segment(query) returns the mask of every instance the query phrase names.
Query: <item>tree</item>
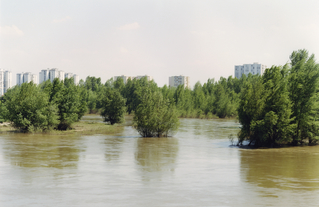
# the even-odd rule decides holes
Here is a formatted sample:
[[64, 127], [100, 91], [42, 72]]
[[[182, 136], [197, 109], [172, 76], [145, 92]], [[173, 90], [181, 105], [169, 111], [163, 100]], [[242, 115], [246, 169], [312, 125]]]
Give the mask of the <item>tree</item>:
[[287, 84], [287, 72], [286, 67], [278, 67], [274, 66], [266, 70], [262, 78], [264, 87], [263, 95], [264, 99], [264, 103], [262, 112], [257, 119], [252, 121], [251, 126], [251, 130], [253, 133], [254, 145], [258, 147], [263, 146], [271, 147], [289, 143], [292, 141], [291, 137], [294, 124], [291, 124], [292, 119], [290, 118], [291, 114], [291, 103], [289, 99]]
[[61, 130], [65, 130], [70, 128], [71, 124], [81, 119], [81, 118], [87, 110], [86, 101], [85, 102], [86, 97], [85, 92], [80, 86], [76, 86], [73, 82], [69, 82], [65, 86], [63, 82], [56, 78], [53, 82], [51, 90], [49, 93], [50, 95], [50, 103], [57, 105], [58, 109], [59, 120], [58, 129]]
[[216, 84], [214, 88], [214, 94], [213, 92], [214, 98], [213, 107], [213, 111], [219, 118], [223, 118], [236, 115], [236, 111], [238, 99], [238, 95], [232, 90], [228, 88], [228, 83], [226, 78], [220, 78], [220, 80]]
[[119, 91], [115, 89], [108, 89], [105, 94], [102, 103], [102, 109], [101, 116], [103, 117], [104, 121], [104, 122], [108, 122], [112, 125], [116, 123], [122, 123], [124, 120], [124, 116], [126, 111], [125, 104], [125, 100], [121, 95]]
[[7, 120], [13, 123], [14, 127], [25, 131], [46, 130], [55, 128], [59, 122], [57, 114], [58, 110], [55, 104], [50, 103], [48, 94], [43, 92], [32, 82], [28, 83], [24, 83], [20, 86], [17, 86], [7, 91], [7, 92], [4, 96], [4, 104], [5, 110], [3, 110], [3, 117]]
[[291, 114], [291, 103], [289, 99], [289, 95], [287, 85], [287, 71], [287, 66], [282, 67], [274, 66], [266, 70], [262, 78], [256, 76], [251, 83], [247, 82], [241, 96], [240, 105], [238, 110], [239, 120], [242, 126], [239, 136], [239, 143], [241, 144], [245, 140], [256, 147], [272, 147], [284, 144], [290, 144], [292, 140], [291, 137], [294, 126], [292, 123]]
[[291, 62], [291, 66], [289, 80], [289, 96], [292, 103], [292, 112], [293, 122], [296, 126], [294, 133], [293, 140], [293, 144], [296, 145], [301, 143], [307, 138], [310, 144], [318, 140], [319, 125], [318, 127], [318, 112], [316, 104], [318, 94], [317, 90], [318, 86], [319, 74], [319, 65], [315, 61], [314, 55], [309, 56], [307, 50], [299, 50], [293, 52], [290, 57]]
[[242, 92], [241, 92], [238, 110], [238, 119], [242, 126], [240, 131], [238, 135], [238, 144], [241, 145], [245, 140], [249, 140], [249, 145], [255, 141], [255, 137], [253, 131], [251, 127], [252, 121], [259, 120], [264, 107], [265, 102], [263, 94], [264, 86], [262, 82], [260, 77], [254, 77], [251, 82], [246, 82], [243, 86]]
[[179, 121], [177, 116], [177, 112], [174, 103], [168, 101], [168, 99], [164, 99], [162, 93], [158, 91], [152, 92], [149, 88], [145, 88], [139, 93], [141, 102], [136, 109], [135, 114], [133, 120], [133, 127], [136, 128], [142, 137], [166, 137], [177, 129], [179, 125]]

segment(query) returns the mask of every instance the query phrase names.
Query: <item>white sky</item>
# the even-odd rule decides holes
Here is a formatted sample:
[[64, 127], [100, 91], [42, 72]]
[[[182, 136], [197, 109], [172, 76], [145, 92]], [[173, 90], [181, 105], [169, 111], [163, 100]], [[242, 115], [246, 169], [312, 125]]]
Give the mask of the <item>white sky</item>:
[[313, 0], [184, 0], [148, 0], [1, 0], [0, 7], [0, 68], [12, 71], [15, 84], [16, 73], [23, 72], [31, 72], [38, 75], [41, 69], [54, 68], [78, 74], [82, 80], [89, 76], [101, 77], [103, 82], [114, 76], [121, 75], [135, 76], [140, 75], [151, 75], [160, 87], [168, 83], [168, 76], [181, 75], [189, 76], [192, 85], [199, 81], [203, 84], [209, 77], [218, 80], [221, 76], [226, 77], [234, 74], [234, 65], [257, 62], [264, 64], [268, 66], [285, 64], [293, 50], [306, 49], [319, 57], [319, 0]]

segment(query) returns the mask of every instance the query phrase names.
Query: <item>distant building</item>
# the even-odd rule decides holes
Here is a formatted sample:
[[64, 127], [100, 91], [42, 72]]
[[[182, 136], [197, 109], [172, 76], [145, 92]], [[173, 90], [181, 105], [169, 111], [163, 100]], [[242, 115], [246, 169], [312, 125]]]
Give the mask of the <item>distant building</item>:
[[74, 84], [77, 85], [78, 85], [80, 80], [79, 75], [74, 74], [73, 76], [74, 80]]
[[126, 76], [122, 75], [123, 76], [114, 76], [114, 81], [115, 81], [119, 78], [123, 79], [124, 84], [126, 84], [128, 79], [134, 79], [130, 76]]
[[58, 73], [58, 77], [60, 81], [64, 81], [65, 77], [65, 72], [61, 70], [59, 70]]
[[23, 82], [23, 73], [17, 73], [16, 78], [16, 85], [21, 85]]
[[247, 77], [250, 72], [253, 75], [260, 74], [258, 75], [263, 75], [264, 72], [267, 67], [268, 66], [257, 63], [254, 63], [252, 64], [236, 65], [235, 68], [235, 77], [239, 79], [241, 78], [244, 73]]
[[22, 83], [28, 83], [32, 81], [34, 82], [32, 83], [38, 84], [38, 80], [37, 75], [33, 74], [29, 73], [31, 72], [26, 72], [24, 73], [17, 73], [16, 78], [16, 84], [18, 85], [22, 85]]
[[5, 71], [4, 73], [3, 88], [3, 93], [6, 93], [8, 89], [12, 87], [12, 73], [9, 71]]
[[172, 87], [179, 87], [177, 86], [182, 85], [186, 88], [190, 88], [190, 81], [188, 76], [184, 76], [180, 75], [181, 76], [173, 76], [169, 77], [169, 86]]
[[2, 96], [6, 93], [8, 89], [12, 87], [12, 75], [10, 71], [5, 71], [2, 69], [0, 69], [0, 96]]
[[47, 69], [41, 70], [41, 72], [39, 74], [39, 84], [41, 84], [41, 83], [46, 81], [49, 80], [49, 68]]
[[65, 75], [64, 71], [60, 70], [58, 70], [57, 68], [53, 68], [49, 70], [49, 79], [52, 83], [56, 77], [57, 78], [61, 81], [64, 81]]
[[146, 78], [148, 81], [152, 81], [154, 79], [152, 78], [154, 77], [150, 76], [144, 75], [146, 76], [137, 76], [132, 78], [140, 79], [146, 77]]
[[36, 84], [38, 84], [38, 76], [35, 74], [31, 74], [31, 81]]
[[49, 70], [49, 79], [52, 83], [53, 82], [55, 78], [59, 78], [60, 74], [58, 69], [57, 68], [53, 68]]
[[73, 77], [73, 73], [65, 73], [65, 76], [64, 77], [69, 79]]
[[23, 73], [22, 79], [23, 77], [22, 83], [28, 83], [32, 81], [32, 74], [29, 72], [25, 72], [27, 73]]
[[3, 96], [4, 94], [4, 73], [3, 69], [0, 69], [0, 96]]
[[79, 83], [79, 76], [75, 74], [71, 73], [65, 73], [64, 77], [69, 79], [73, 78], [75, 86], [76, 85], [80, 84]]

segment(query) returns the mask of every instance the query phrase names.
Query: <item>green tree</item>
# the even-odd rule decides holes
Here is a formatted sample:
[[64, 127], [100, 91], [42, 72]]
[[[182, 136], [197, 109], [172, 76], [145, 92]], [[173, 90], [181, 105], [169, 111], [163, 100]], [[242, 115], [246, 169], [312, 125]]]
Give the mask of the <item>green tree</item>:
[[125, 104], [125, 100], [121, 95], [119, 91], [114, 89], [108, 89], [105, 94], [103, 100], [103, 104], [101, 114], [104, 120], [104, 122], [108, 122], [112, 125], [116, 123], [120, 123], [124, 122], [124, 116], [126, 111]]
[[58, 109], [59, 120], [58, 129], [61, 130], [65, 130], [70, 128], [71, 124], [81, 119], [81, 118], [87, 110], [86, 101], [86, 95], [81, 87], [82, 86], [76, 86], [73, 81], [65, 85], [63, 82], [56, 78], [53, 82], [51, 91], [50, 92], [50, 103], [57, 105]]
[[28, 83], [24, 83], [20, 86], [17, 86], [7, 91], [4, 97], [4, 104], [5, 110], [3, 110], [3, 117], [12, 123], [14, 127], [25, 131], [46, 130], [56, 127], [59, 122], [57, 114], [58, 110], [55, 104], [50, 103], [48, 94], [43, 92], [32, 82]]
[[241, 145], [245, 140], [249, 140], [249, 145], [255, 141], [255, 137], [253, 131], [251, 127], [252, 122], [260, 119], [261, 114], [263, 111], [265, 102], [263, 94], [264, 90], [264, 86], [260, 77], [256, 76], [250, 82], [246, 82], [243, 86], [240, 98], [238, 110], [238, 119], [242, 126], [240, 131], [238, 135], [238, 144]]
[[201, 111], [205, 111], [207, 103], [206, 97], [202, 87], [199, 81], [195, 84], [193, 91], [194, 108]]
[[236, 109], [237, 109], [238, 95], [232, 90], [228, 88], [228, 83], [226, 78], [221, 78], [216, 84], [214, 88], [214, 94], [213, 111], [218, 117], [223, 118], [233, 116], [237, 114]]
[[293, 121], [296, 125], [293, 138], [293, 144], [296, 145], [302, 143], [305, 139], [309, 139], [309, 143], [315, 143], [318, 139], [318, 134], [319, 130], [318, 123], [318, 113], [316, 103], [318, 94], [317, 90], [318, 86], [319, 72], [319, 65], [315, 61], [314, 55], [309, 56], [307, 50], [299, 50], [293, 52], [290, 57], [291, 62], [291, 66], [289, 80], [289, 93], [290, 99], [292, 103], [292, 113]]
[[287, 66], [281, 67], [274, 66], [266, 70], [262, 78], [254, 77], [252, 82], [248, 82], [242, 93], [239, 109], [239, 120], [242, 126], [239, 136], [240, 140], [240, 144], [245, 140], [256, 147], [272, 147], [284, 144], [290, 144], [292, 140], [291, 137], [294, 126], [292, 123], [291, 114], [291, 103], [289, 99], [288, 86], [287, 88], [288, 80], [287, 75], [288, 73]]
[[133, 120], [133, 125], [137, 130], [141, 136], [146, 137], [165, 137], [176, 130], [178, 129], [179, 122], [176, 109], [174, 103], [170, 103], [168, 99], [164, 99], [162, 93], [158, 91], [152, 92], [149, 88], [145, 88], [139, 93], [141, 102], [136, 109], [135, 114]]
[[123, 96], [123, 91], [125, 87], [124, 80], [122, 78], [118, 77], [117, 80], [114, 81], [113, 85], [115, 89], [117, 89]]

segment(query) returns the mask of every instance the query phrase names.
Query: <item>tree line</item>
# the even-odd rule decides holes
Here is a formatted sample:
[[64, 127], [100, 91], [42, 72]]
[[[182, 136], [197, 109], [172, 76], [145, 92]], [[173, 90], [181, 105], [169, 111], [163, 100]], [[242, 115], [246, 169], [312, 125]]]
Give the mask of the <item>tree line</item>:
[[306, 142], [310, 144], [316, 143], [318, 139], [318, 118], [319, 104], [318, 87], [319, 67], [315, 60], [314, 55], [309, 55], [306, 50], [293, 51], [290, 57], [290, 62], [283, 66], [273, 66], [267, 69], [263, 76], [249, 74], [238, 79], [231, 76], [227, 78], [222, 77], [217, 81], [209, 79], [203, 85], [198, 81], [191, 90], [181, 85], [176, 88], [165, 85], [159, 88], [154, 81], [149, 81], [145, 78], [139, 79], [128, 79], [125, 85], [121, 77], [116, 80], [110, 79], [103, 84], [101, 78], [87, 77], [85, 81], [81, 80], [79, 85], [75, 85], [71, 79], [48, 81], [37, 86], [31, 82], [16, 86], [11, 89], [1, 98], [0, 107], [0, 117], [13, 123], [15, 127], [26, 131], [55, 129], [64, 130], [70, 128], [72, 123], [79, 120], [86, 113], [99, 113], [105, 121], [111, 124], [124, 122], [124, 114], [134, 114], [133, 125], [142, 136], [166, 136], [178, 128], [178, 117], [190, 118], [237, 117], [242, 126], [238, 136], [238, 145], [247, 144], [257, 146], [276, 146], [284, 144], [298, 145]]

